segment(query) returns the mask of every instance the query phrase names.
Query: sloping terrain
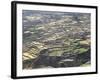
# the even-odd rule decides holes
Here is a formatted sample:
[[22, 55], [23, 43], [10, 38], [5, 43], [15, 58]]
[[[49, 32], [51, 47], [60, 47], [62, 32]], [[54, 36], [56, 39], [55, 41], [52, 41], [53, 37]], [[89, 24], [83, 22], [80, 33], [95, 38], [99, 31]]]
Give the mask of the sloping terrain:
[[65, 67], [69, 67], [80, 66], [88, 62], [90, 62], [90, 57], [91, 53], [90, 44], [91, 43], [90, 38], [90, 14], [88, 13], [77, 13], [59, 12], [40, 11], [33, 11], [23, 10], [23, 69], [41, 68], [45, 68], [45, 67], [49, 68]]

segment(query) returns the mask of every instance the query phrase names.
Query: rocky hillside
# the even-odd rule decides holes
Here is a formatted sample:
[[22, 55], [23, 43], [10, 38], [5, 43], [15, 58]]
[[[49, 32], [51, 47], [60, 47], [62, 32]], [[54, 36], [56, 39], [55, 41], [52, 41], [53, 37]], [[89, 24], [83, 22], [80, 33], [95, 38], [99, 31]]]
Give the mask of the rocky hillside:
[[49, 68], [60, 67], [69, 67], [80, 66], [90, 61], [90, 42], [91, 44], [90, 37], [90, 16], [92, 16], [88, 13], [76, 13], [60, 12], [56, 12], [38, 11], [33, 11], [23, 10], [23, 68], [25, 69], [40, 68], [51, 67]]

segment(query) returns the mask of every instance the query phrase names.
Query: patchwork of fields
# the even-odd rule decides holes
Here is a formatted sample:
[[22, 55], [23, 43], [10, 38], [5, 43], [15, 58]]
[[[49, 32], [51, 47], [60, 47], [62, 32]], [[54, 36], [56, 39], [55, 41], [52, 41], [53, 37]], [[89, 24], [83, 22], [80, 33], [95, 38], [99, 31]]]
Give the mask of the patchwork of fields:
[[23, 69], [27, 69], [42, 68], [52, 68], [67, 67], [86, 66], [90, 66], [91, 57], [91, 43], [90, 20], [91, 15], [88, 13], [75, 13], [63, 12], [39, 11], [23, 10], [23, 54], [22, 52], [23, 58]]

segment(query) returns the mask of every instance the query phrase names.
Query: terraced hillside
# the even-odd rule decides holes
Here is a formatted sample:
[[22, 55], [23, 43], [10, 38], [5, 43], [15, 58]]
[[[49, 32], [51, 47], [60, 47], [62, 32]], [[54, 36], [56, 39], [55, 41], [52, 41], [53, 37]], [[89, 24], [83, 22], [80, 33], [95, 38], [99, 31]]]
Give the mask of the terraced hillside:
[[23, 54], [22, 52], [23, 58], [23, 69], [27, 69], [42, 68], [49, 68], [68, 67], [72, 67], [85, 65], [90, 66], [90, 59], [91, 51], [90, 47], [91, 43], [90, 36], [90, 16], [92, 16], [88, 13], [78, 13], [60, 12], [55, 12], [43, 11], [39, 11], [23, 10]]

